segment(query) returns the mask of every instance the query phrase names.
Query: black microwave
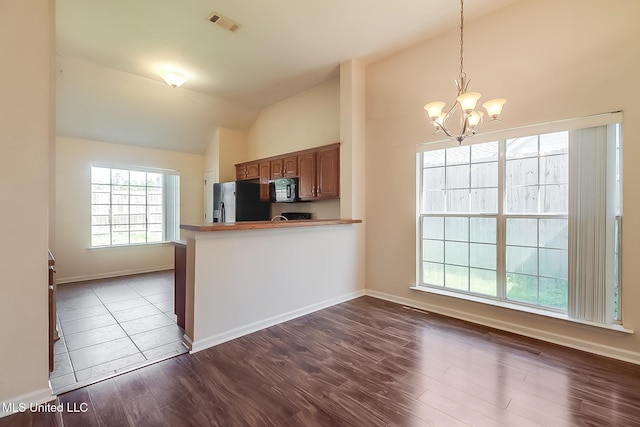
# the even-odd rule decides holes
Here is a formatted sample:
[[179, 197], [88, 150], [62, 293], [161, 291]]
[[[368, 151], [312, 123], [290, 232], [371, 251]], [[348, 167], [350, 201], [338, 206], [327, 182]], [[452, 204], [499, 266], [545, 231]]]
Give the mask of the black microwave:
[[283, 179], [269, 180], [269, 186], [270, 202], [294, 202], [298, 201], [298, 178], [281, 178]]

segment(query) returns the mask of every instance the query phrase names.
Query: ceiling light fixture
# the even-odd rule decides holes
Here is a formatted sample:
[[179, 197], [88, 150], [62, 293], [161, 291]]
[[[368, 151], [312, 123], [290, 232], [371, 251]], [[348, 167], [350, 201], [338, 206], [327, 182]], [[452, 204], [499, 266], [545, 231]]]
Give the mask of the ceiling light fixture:
[[[436, 101], [428, 103], [424, 107], [428, 114], [435, 129], [435, 133], [442, 132], [449, 138], [457, 141], [461, 144], [465, 138], [475, 135], [485, 124], [497, 120], [502, 111], [502, 107], [506, 103], [506, 99], [501, 98], [489, 100], [482, 105], [485, 109], [490, 120], [485, 123], [483, 112], [475, 109], [477, 101], [482, 95], [477, 92], [467, 92], [469, 82], [463, 69], [463, 54], [464, 0], [460, 0], [460, 69], [459, 80], [455, 81], [458, 91], [456, 101], [452, 107], [445, 113], [442, 111], [446, 104], [441, 101]], [[460, 117], [460, 132], [456, 135], [449, 127], [449, 121], [456, 111], [459, 104], [461, 110]]]
[[185, 75], [179, 72], [175, 71], [164, 71], [160, 73], [161, 77], [165, 80], [166, 83], [174, 88], [178, 87], [185, 83], [189, 79]]

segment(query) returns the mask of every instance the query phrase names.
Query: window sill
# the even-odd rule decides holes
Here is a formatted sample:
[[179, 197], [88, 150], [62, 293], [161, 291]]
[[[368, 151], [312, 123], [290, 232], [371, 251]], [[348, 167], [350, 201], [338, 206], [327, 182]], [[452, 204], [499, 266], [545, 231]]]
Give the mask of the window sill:
[[100, 246], [92, 247], [88, 247], [87, 250], [104, 250], [113, 249], [132, 248], [136, 248], [154, 246], [165, 245], [169, 245], [172, 243], [169, 241], [161, 241], [163, 242], [143, 243], [123, 245]]
[[485, 298], [435, 288], [415, 286], [410, 286], [410, 289], [418, 291], [450, 297], [484, 304], [537, 315], [562, 320], [568, 322], [584, 325], [626, 334], [635, 334], [634, 330], [625, 328], [622, 324], [602, 324], [585, 320], [573, 319], [566, 314], [553, 312], [503, 301], [494, 300], [489, 298]]

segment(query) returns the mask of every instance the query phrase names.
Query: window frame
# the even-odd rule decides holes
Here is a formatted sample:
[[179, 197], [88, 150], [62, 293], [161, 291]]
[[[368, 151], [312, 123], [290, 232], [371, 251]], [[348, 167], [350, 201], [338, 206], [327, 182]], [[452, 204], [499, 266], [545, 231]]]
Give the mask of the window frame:
[[[533, 312], [554, 317], [566, 318], [567, 310], [525, 303], [506, 299], [506, 228], [506, 218], [521, 218], [532, 217], [527, 214], [506, 214], [503, 205], [506, 199], [504, 192], [506, 185], [504, 178], [506, 163], [504, 156], [506, 149], [500, 149], [499, 168], [499, 196], [498, 201], [499, 207], [496, 216], [496, 240], [497, 252], [496, 257], [497, 293], [495, 297], [466, 291], [460, 291], [442, 286], [430, 286], [425, 283], [424, 276], [422, 247], [423, 233], [423, 217], [428, 216], [440, 217], [450, 215], [464, 216], [471, 218], [478, 215], [482, 216], [487, 214], [476, 214], [468, 212], [463, 214], [443, 213], [422, 213], [423, 160], [422, 152], [454, 147], [459, 145], [456, 141], [446, 140], [417, 145], [416, 168], [417, 173], [416, 212], [416, 285], [411, 288], [502, 306]], [[614, 112], [576, 119], [571, 119], [512, 129], [476, 136], [471, 143], [462, 145], [473, 145], [497, 140], [503, 145], [507, 139], [606, 125], [619, 124], [618, 142], [622, 141], [622, 112]], [[617, 300], [617, 315], [613, 318], [614, 325], [621, 327], [622, 321], [622, 207], [622, 182], [620, 184], [620, 211], [615, 215], [618, 222], [617, 235]], [[533, 216], [537, 218], [567, 218], [569, 215], [547, 214], [541, 212]], [[620, 144], [618, 166], [618, 178], [622, 181], [622, 148]]]
[[[89, 169], [89, 237], [88, 248], [92, 250], [96, 249], [119, 248], [159, 245], [166, 244], [179, 237], [179, 171], [122, 164], [98, 162], [91, 162]], [[153, 203], [149, 204], [148, 198], [149, 194], [148, 190], [149, 186], [147, 181], [144, 186], [138, 185], [132, 186], [145, 188], [145, 204], [132, 204], [130, 197], [127, 204], [130, 217], [131, 206], [145, 206], [145, 217], [144, 230], [147, 234], [149, 225], [161, 225], [162, 238], [158, 241], [148, 241], [148, 235], [145, 236], [145, 242], [131, 242], [131, 233], [136, 232], [131, 230], [131, 222], [128, 223], [128, 243], [113, 243], [113, 218], [114, 214], [113, 210], [112, 187], [119, 184], [113, 183], [113, 176], [110, 171], [109, 184], [93, 184], [93, 168], [100, 168], [112, 170], [124, 170], [130, 172], [161, 174], [161, 186], [157, 187], [162, 189], [162, 204]], [[94, 245], [93, 220], [94, 216], [105, 216], [103, 215], [94, 215], [93, 210], [94, 206], [109, 206], [109, 244], [101, 245]], [[102, 203], [94, 203], [93, 194], [93, 185], [104, 185], [110, 187], [108, 204]], [[162, 212], [162, 221], [149, 223], [149, 206], [161, 206]], [[124, 185], [131, 187], [130, 183]], [[129, 188], [129, 198], [131, 193]]]

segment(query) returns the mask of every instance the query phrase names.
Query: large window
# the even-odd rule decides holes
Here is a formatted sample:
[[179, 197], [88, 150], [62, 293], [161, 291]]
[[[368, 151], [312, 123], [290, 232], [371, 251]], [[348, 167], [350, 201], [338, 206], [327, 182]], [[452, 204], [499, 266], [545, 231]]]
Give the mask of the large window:
[[178, 235], [179, 209], [179, 177], [173, 174], [154, 171], [96, 166], [91, 166], [91, 246], [95, 247], [154, 243], [162, 242], [173, 239]]
[[[454, 294], [465, 294], [568, 314], [574, 317], [604, 322], [620, 318], [619, 305], [619, 235], [621, 227], [621, 124], [593, 128], [544, 133], [477, 144], [436, 149], [419, 153], [419, 287], [449, 290]], [[606, 293], [605, 308], [589, 307], [583, 310], [595, 294]], [[591, 284], [590, 273], [594, 263], [602, 264], [603, 278], [601, 282]], [[591, 260], [592, 246], [598, 246], [602, 253]], [[592, 214], [592, 210], [601, 210], [603, 214]]]

